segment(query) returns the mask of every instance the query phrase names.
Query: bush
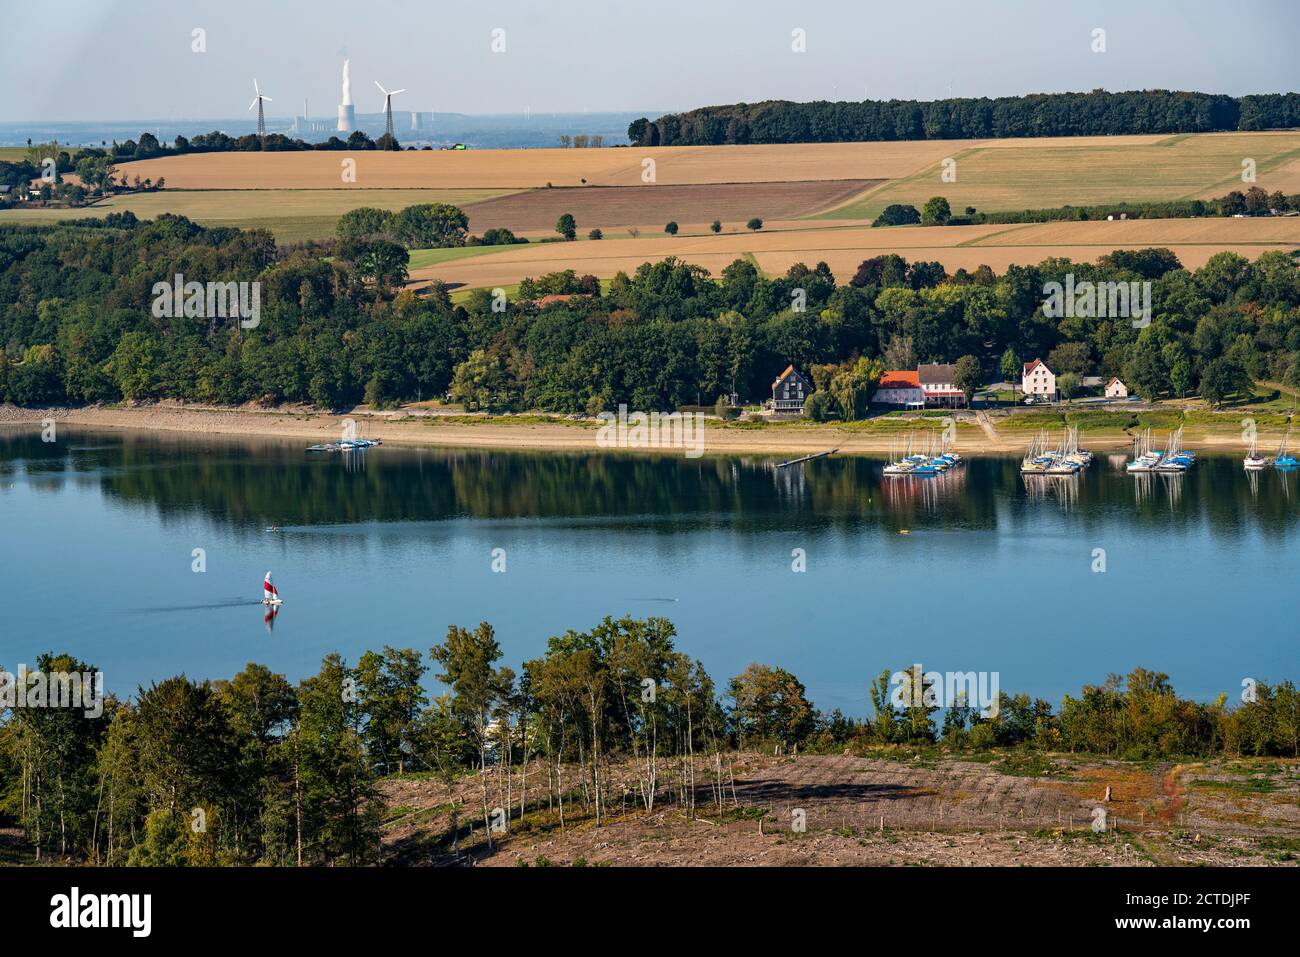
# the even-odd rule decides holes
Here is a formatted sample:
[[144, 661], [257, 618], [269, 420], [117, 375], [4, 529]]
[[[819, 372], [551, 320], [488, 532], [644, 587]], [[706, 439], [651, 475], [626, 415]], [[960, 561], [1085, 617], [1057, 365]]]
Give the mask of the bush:
[[678, 224], [674, 221], [669, 221], [664, 228], [665, 232], [669, 235], [676, 235], [679, 229]]
[[945, 225], [951, 220], [951, 210], [947, 199], [941, 196], [931, 197], [925, 204], [922, 213], [922, 224], [927, 225]]
[[599, 228], [593, 228], [588, 235], [589, 240], [601, 240], [603, 237], [603, 231]]
[[908, 204], [891, 204], [885, 208], [872, 224], [873, 227], [904, 225], [915, 225], [921, 223], [921, 216], [915, 207]]
[[813, 393], [805, 400], [804, 413], [807, 418], [817, 422], [825, 422], [831, 418], [834, 410], [834, 402], [829, 393], [824, 391], [818, 391]]
[[721, 232], [722, 226], [720, 220], [715, 219], [710, 226], [711, 231], [716, 234]]
[[749, 219], [746, 225], [749, 230], [756, 231], [761, 230], [763, 226], [763, 219], [754, 216], [753, 218]]

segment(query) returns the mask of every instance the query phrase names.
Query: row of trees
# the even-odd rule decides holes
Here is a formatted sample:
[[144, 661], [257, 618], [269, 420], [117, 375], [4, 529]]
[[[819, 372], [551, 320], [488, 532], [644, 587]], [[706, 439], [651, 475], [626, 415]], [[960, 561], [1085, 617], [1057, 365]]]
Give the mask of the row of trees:
[[967, 206], [963, 215], [955, 215], [945, 197], [931, 197], [919, 211], [912, 204], [890, 204], [873, 220], [872, 226], [917, 225], [957, 225], [1044, 222], [1069, 220], [1082, 221], [1115, 218], [1187, 218], [1286, 215], [1300, 211], [1300, 194], [1286, 194], [1279, 190], [1269, 192], [1256, 185], [1244, 191], [1234, 190], [1222, 197], [1206, 200], [1183, 200], [1075, 206], [1014, 211], [983, 212]]
[[[734, 392], [747, 402], [767, 397], [772, 378], [790, 362], [806, 372], [819, 364], [850, 368], [861, 358], [894, 369], [973, 356], [986, 378], [998, 374], [1007, 355], [1027, 361], [1074, 343], [1079, 374], [1117, 375], [1146, 398], [1200, 393], [1215, 403], [1247, 389], [1252, 379], [1300, 383], [1300, 272], [1294, 257], [1272, 250], [1251, 261], [1233, 253], [1218, 253], [1199, 269], [1186, 271], [1169, 250], [1117, 251], [1087, 265], [1059, 257], [997, 273], [987, 267], [948, 273], [941, 264], [885, 255], [864, 261], [847, 282], [838, 281], [825, 264], [797, 264], [780, 276], [763, 276], [751, 262], [737, 259], [717, 276], [674, 257], [616, 275], [607, 286], [569, 271], [524, 281], [513, 298], [478, 289], [454, 306], [446, 289], [434, 284], [426, 295], [391, 291], [407, 270], [403, 243], [360, 231], [330, 257], [319, 249], [282, 250], [266, 231], [201, 227], [176, 215], [143, 222], [124, 214], [75, 224], [0, 227], [0, 398], [25, 405], [173, 398], [218, 403], [309, 401], [332, 409], [363, 401], [384, 405], [444, 395], [461, 365], [474, 359], [478, 406], [577, 413], [628, 406], [646, 410], [704, 404]], [[260, 281], [261, 310], [256, 328], [241, 328], [237, 320], [206, 315], [153, 316], [154, 285], [178, 275], [201, 282]], [[1070, 275], [1075, 283], [1151, 281], [1152, 317], [1145, 329], [1124, 318], [1084, 314], [1058, 319], [1044, 316], [1045, 287]], [[584, 294], [539, 306], [537, 300], [551, 292]], [[416, 221], [438, 230], [449, 219], [431, 214]]]
[[907, 100], [803, 103], [771, 101], [705, 107], [680, 114], [666, 114], [653, 122], [644, 117], [631, 122], [627, 133], [632, 146], [782, 143], [1179, 133], [1290, 128], [1300, 125], [1300, 93], [1231, 97], [1225, 95], [1159, 90], [1112, 93], [1097, 89], [1087, 93], [1037, 94], [995, 98], [953, 98], [926, 102]]
[[[996, 715], [958, 700], [936, 726], [936, 700], [921, 692], [898, 699], [889, 670], [869, 683], [870, 718], [818, 713], [796, 676], [778, 667], [750, 663], [721, 693], [700, 662], [677, 649], [675, 628], [667, 619], [606, 618], [590, 630], [551, 637], [543, 655], [510, 669], [488, 622], [471, 629], [453, 625], [425, 658], [413, 648], [365, 652], [353, 667], [334, 653], [297, 686], [260, 665], [250, 664], [230, 680], [195, 681], [179, 675], [140, 689], [132, 699], [107, 698], [102, 715], [88, 718], [81, 707], [12, 707], [0, 713], [0, 815], [18, 823], [39, 853], [111, 865], [371, 863], [380, 856], [380, 777], [418, 771], [442, 783], [453, 808], [453, 847], [464, 825], [492, 839], [493, 829], [545, 806], [563, 825], [577, 816], [599, 824], [616, 809], [652, 811], [669, 801], [693, 813], [699, 803], [723, 804], [734, 750], [747, 748], [858, 749], [900, 744], [1081, 751], [1131, 759], [1300, 754], [1300, 696], [1292, 682], [1257, 686], [1252, 700], [1230, 709], [1224, 695], [1209, 704], [1178, 698], [1166, 675], [1139, 669], [1065, 698], [1057, 712], [1044, 700], [1000, 692]], [[36, 666], [43, 674], [90, 672], [92, 667], [67, 655], [43, 655]], [[454, 785], [468, 774], [478, 778], [473, 809]], [[432, 697], [424, 684], [430, 671], [445, 691]]]

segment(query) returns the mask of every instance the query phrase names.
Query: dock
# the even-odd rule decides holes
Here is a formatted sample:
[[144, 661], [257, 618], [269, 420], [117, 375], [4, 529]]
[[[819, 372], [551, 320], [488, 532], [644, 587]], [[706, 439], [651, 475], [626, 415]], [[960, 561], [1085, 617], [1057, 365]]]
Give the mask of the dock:
[[781, 468], [798, 464], [828, 456], [839, 451], [838, 447], [829, 450], [804, 456], [796, 459], [783, 462], [777, 464], [776, 468]]

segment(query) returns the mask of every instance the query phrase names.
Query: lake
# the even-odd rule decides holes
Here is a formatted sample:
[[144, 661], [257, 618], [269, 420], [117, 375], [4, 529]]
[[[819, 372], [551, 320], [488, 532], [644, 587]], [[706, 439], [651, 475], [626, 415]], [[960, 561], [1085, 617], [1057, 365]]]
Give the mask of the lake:
[[[1202, 699], [1239, 694], [1242, 679], [1295, 679], [1300, 474], [1243, 472], [1239, 456], [1206, 456], [1185, 476], [1131, 476], [1122, 471], [1123, 454], [1101, 454], [1086, 475], [1067, 479], [1021, 478], [1018, 458], [981, 457], [937, 479], [885, 479], [880, 458], [833, 457], [778, 470], [779, 458], [662, 456], [383, 448], [355, 456], [307, 453], [303, 442], [60, 430], [57, 443], [43, 443], [34, 429], [0, 429], [0, 594], [7, 612], [0, 636], [0, 665], [10, 670], [46, 651], [67, 651], [103, 670], [107, 688], [121, 695], [181, 671], [193, 678], [226, 678], [254, 660], [296, 679], [317, 671], [322, 655], [337, 650], [352, 664], [363, 650], [389, 645], [429, 650], [451, 624], [493, 623], [510, 667], [543, 652], [548, 636], [589, 628], [605, 615], [671, 618], [680, 649], [700, 659], [721, 688], [750, 661], [782, 666], [802, 679], [817, 707], [865, 715], [868, 677], [919, 662], [929, 670], [998, 672], [1002, 689], [1052, 700], [1139, 665], [1168, 673], [1179, 692]], [[260, 602], [262, 577], [269, 568], [286, 603], [270, 623]], [[791, 570], [801, 548], [807, 571]], [[201, 548], [206, 570], [193, 571]]]

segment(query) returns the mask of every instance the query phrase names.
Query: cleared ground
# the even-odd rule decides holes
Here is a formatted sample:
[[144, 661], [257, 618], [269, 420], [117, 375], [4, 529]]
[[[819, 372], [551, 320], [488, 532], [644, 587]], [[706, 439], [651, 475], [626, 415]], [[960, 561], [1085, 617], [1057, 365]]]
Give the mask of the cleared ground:
[[919, 208], [932, 196], [943, 195], [957, 214], [970, 205], [987, 212], [1125, 201], [1143, 201], [1214, 197], [1255, 184], [1241, 182], [1242, 160], [1254, 159], [1259, 186], [1299, 192], [1300, 132], [1269, 132], [1109, 138], [986, 141], [972, 144], [950, 155], [955, 162], [955, 182], [944, 182], [941, 159], [882, 186], [823, 216], [834, 218], [872, 218], [889, 203], [909, 203]]
[[[1010, 754], [891, 761], [885, 752], [878, 756], [802, 755], [797, 758], [737, 754], [697, 762], [694, 815], [673, 798], [673, 772], [667, 770], [655, 814], [637, 809], [635, 772], [625, 764], [608, 769], [612, 793], [604, 826], [596, 828], [584, 811], [578, 768], [565, 768], [565, 822], [547, 799], [547, 770], [535, 765], [529, 772], [526, 814], [519, 820], [519, 774], [515, 775], [508, 795], [499, 774], [488, 772], [489, 803], [513, 809], [507, 831], [489, 852], [482, 836], [479, 784], [470, 776], [448, 788], [428, 778], [386, 779], [379, 788], [386, 805], [382, 837], [386, 859], [403, 864], [567, 865], [577, 862], [646, 866], [791, 865], [1213, 865], [1295, 865], [1300, 847], [1300, 770], [1294, 760], [1211, 761], [1197, 764], [1128, 763], [1070, 755], [1022, 756]], [[1106, 809], [1107, 832], [1093, 833], [1091, 825], [1097, 807]], [[452, 801], [459, 807], [457, 847], [452, 850]], [[805, 831], [794, 829], [795, 811], [802, 811]], [[722, 794], [712, 789], [720, 765]]]
[[848, 281], [865, 258], [895, 252], [910, 260], [940, 261], [950, 271], [986, 264], [1001, 272], [1010, 264], [1034, 264], [1053, 256], [1066, 256], [1077, 261], [1091, 261], [1113, 249], [1163, 245], [1173, 249], [1185, 266], [1196, 269], [1219, 251], [1233, 251], [1252, 259], [1267, 249], [1300, 249], [1300, 217], [1285, 218], [1048, 223], [1022, 226], [910, 227], [879, 229], [858, 226], [838, 229], [739, 232], [699, 235], [700, 224], [690, 224], [686, 236], [611, 240], [505, 247], [497, 252], [411, 271], [414, 282], [432, 279], [473, 287], [510, 285], [522, 279], [569, 268], [608, 279], [620, 270], [632, 273], [639, 264], [673, 255], [708, 269], [715, 275], [737, 258], [749, 256], [768, 274], [781, 274], [793, 263], [826, 261], [839, 280]]

